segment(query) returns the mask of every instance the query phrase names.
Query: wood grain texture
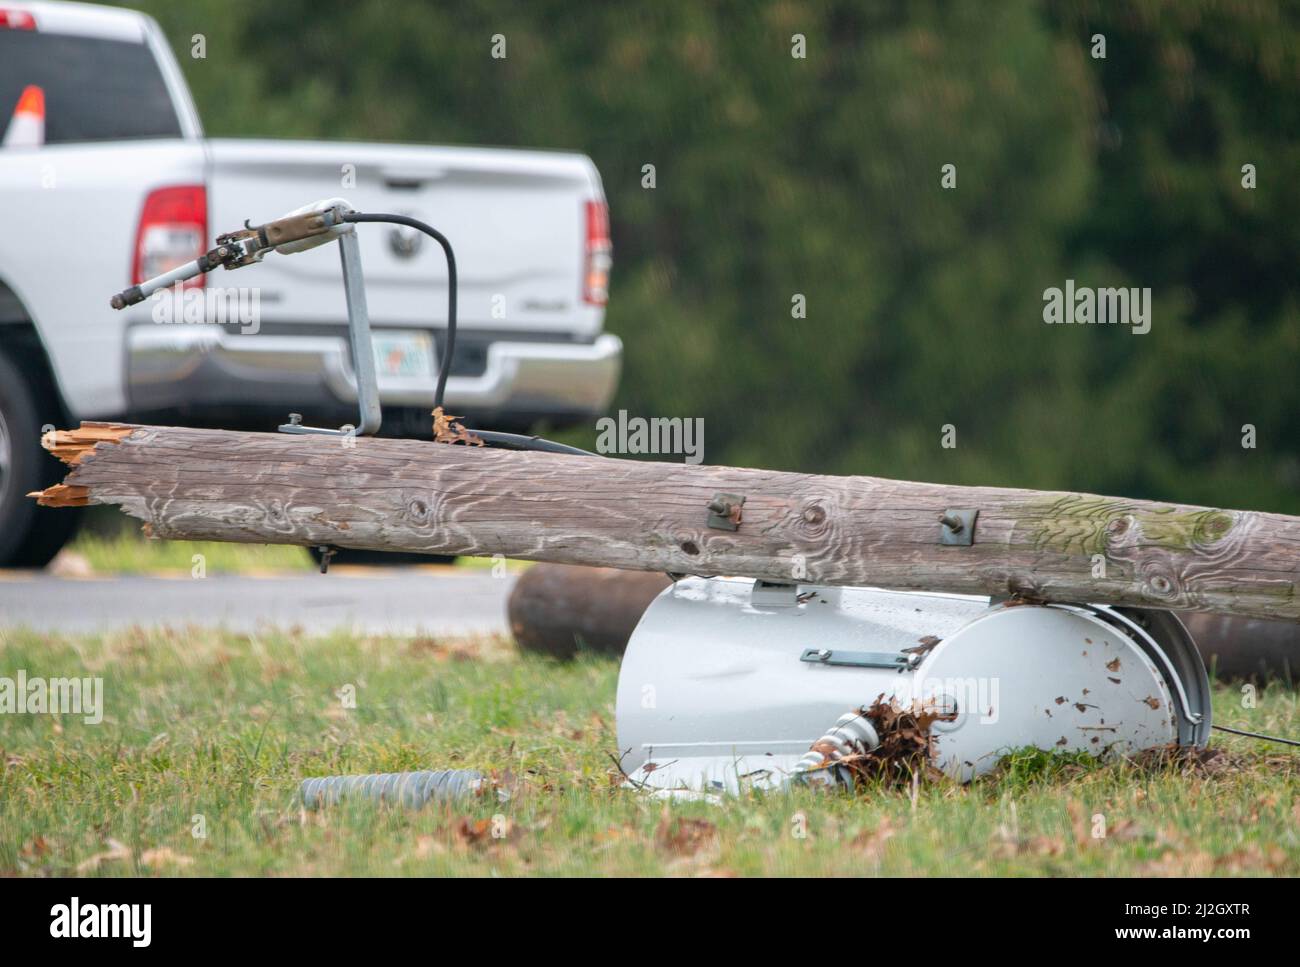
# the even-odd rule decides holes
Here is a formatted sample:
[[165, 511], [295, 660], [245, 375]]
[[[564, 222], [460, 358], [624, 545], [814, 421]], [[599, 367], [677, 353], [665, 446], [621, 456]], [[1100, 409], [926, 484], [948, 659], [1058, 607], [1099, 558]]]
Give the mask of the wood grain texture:
[[[277, 543], [488, 556], [706, 575], [742, 575], [778, 581], [1020, 596], [1040, 600], [1101, 602], [1300, 620], [1300, 518], [1068, 493], [939, 485], [863, 477], [841, 477], [473, 448], [404, 440], [338, 438], [141, 426], [124, 435], [94, 423], [95, 448], [81, 453], [66, 482], [90, 503], [117, 505], [159, 538]], [[939, 517], [946, 508], [978, 508], [973, 546], [941, 546]], [[745, 495], [741, 524], [735, 532], [706, 527], [708, 504], [718, 492]]]

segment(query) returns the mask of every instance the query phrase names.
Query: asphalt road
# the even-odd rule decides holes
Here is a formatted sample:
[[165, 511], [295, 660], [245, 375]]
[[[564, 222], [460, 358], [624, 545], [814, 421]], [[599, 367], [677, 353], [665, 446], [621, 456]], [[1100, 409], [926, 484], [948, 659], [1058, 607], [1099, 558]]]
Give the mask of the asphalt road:
[[26, 626], [38, 631], [97, 632], [133, 626], [218, 627], [244, 632], [270, 627], [300, 627], [310, 635], [346, 628], [361, 634], [438, 635], [505, 633], [508, 629], [505, 608], [515, 575], [496, 577], [486, 572], [466, 572], [451, 568], [402, 568], [364, 569], [335, 567], [327, 576], [315, 573], [257, 576], [160, 577], [156, 576], [58, 577], [40, 572], [0, 572], [0, 628]]

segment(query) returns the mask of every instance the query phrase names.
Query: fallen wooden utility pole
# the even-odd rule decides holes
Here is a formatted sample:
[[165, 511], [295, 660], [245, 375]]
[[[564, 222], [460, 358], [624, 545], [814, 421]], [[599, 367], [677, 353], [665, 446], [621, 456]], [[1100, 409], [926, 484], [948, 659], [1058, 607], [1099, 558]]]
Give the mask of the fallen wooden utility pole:
[[741, 575], [773, 581], [1019, 596], [1033, 600], [1113, 603], [1300, 620], [1300, 518], [1268, 513], [1221, 510], [1070, 493], [937, 485], [863, 477], [839, 477], [454, 446], [427, 442], [90, 423], [46, 435], [45, 447], [75, 467], [64, 482], [36, 495], [43, 505], [116, 504], [158, 538], [293, 544], [513, 558], [703, 575]]

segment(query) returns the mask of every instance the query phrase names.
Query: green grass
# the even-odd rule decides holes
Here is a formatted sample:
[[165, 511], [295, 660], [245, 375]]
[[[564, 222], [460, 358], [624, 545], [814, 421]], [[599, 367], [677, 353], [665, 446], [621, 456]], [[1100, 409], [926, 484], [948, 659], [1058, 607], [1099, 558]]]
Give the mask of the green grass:
[[[802, 790], [723, 802], [666, 805], [617, 787], [612, 707], [618, 665], [609, 659], [586, 658], [567, 664], [517, 655], [507, 642], [236, 635], [218, 632], [131, 632], [93, 637], [62, 637], [0, 630], [0, 675], [98, 675], [105, 680], [105, 721], [94, 727], [73, 716], [0, 714], [0, 874], [356, 875], [651, 874], [1171, 875], [1300, 873], [1300, 757], [1242, 739], [1215, 738], [1231, 752], [1211, 774], [1023, 752], [1008, 758], [999, 777], [964, 787], [942, 782], [910, 792], [874, 789], [855, 797]], [[494, 772], [513, 797], [407, 811], [358, 802], [320, 813], [304, 813], [294, 801], [298, 781], [307, 775], [471, 766]], [[1298, 693], [1275, 686], [1260, 691], [1257, 709], [1243, 710], [1238, 689], [1220, 685], [1214, 698], [1220, 720], [1283, 734], [1300, 734]], [[345, 709], [335, 693], [355, 685], [356, 709]], [[1106, 838], [1091, 837], [1095, 814], [1105, 816]], [[200, 815], [207, 837], [191, 835]]]
[[[67, 549], [95, 575], [126, 574], [191, 574], [200, 563], [208, 575], [225, 574], [247, 574], [314, 570], [316, 566], [305, 548], [285, 545], [250, 544], [148, 540], [132, 528], [108, 533], [87, 532], [80, 534]], [[458, 558], [456, 566], [476, 570], [492, 570], [496, 562], [491, 558]], [[529, 566], [529, 562], [505, 561], [507, 570], [518, 573]]]
[[306, 549], [299, 546], [148, 540], [134, 531], [121, 531], [112, 535], [81, 533], [69, 546], [69, 551], [81, 557], [97, 574], [144, 574], [164, 572], [191, 573], [197, 564], [196, 555], [202, 556], [202, 565], [208, 574], [310, 570], [314, 565]]

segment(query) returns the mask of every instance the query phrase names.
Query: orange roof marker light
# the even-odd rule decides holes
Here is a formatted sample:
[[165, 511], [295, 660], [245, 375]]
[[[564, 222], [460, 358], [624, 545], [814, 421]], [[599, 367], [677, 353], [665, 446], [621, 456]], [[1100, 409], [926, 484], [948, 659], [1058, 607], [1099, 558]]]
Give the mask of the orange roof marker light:
[[44, 144], [45, 128], [45, 99], [43, 89], [37, 85], [27, 85], [22, 93], [6, 130], [2, 144], [5, 148], [28, 147], [39, 147]]

